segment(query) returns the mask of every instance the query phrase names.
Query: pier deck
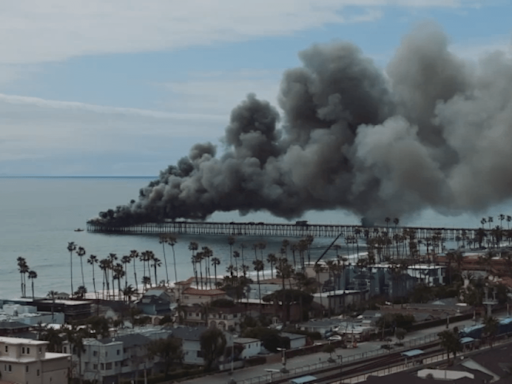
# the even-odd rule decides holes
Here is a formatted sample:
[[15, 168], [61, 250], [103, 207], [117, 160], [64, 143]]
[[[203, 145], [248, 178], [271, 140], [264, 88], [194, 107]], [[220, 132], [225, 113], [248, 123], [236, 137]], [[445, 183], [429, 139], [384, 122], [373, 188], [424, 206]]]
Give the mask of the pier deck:
[[[103, 225], [87, 223], [87, 231], [94, 233], [139, 234], [163, 234], [167, 233], [195, 235], [217, 235], [279, 237], [296, 237], [300, 238], [310, 235], [316, 237], [323, 237], [332, 238], [340, 235], [345, 238], [356, 237], [372, 237], [380, 233], [386, 232], [390, 238], [397, 234], [408, 236], [413, 232], [416, 239], [426, 239], [436, 236], [440, 236], [445, 240], [455, 240], [458, 236], [462, 239], [474, 239], [477, 229], [473, 228], [448, 228], [385, 226], [365, 227], [358, 225], [320, 224], [271, 223], [235, 222], [208, 222], [175, 221], [162, 223], [149, 223], [124, 227]], [[486, 230], [488, 236], [490, 231]]]

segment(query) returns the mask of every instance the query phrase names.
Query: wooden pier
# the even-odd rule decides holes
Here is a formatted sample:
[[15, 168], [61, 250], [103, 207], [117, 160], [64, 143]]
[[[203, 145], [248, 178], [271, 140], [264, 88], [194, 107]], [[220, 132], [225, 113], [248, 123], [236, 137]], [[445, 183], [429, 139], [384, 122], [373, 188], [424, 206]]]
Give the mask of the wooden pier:
[[[331, 238], [341, 235], [346, 238], [359, 237], [357, 238], [372, 237], [385, 233], [392, 238], [396, 233], [405, 236], [411, 236], [414, 232], [414, 239], [428, 239], [434, 237], [441, 237], [445, 240], [455, 240], [459, 237], [463, 239], [474, 239], [477, 231], [475, 228], [447, 228], [386, 226], [366, 227], [358, 225], [312, 224], [302, 222], [292, 223], [281, 223], [225, 222], [207, 222], [173, 221], [162, 223], [151, 223], [122, 227], [91, 223], [87, 223], [87, 231], [94, 233], [139, 234], [167, 234], [206, 235], [246, 236], [303, 238], [308, 235], [318, 238], [322, 237]], [[490, 230], [485, 230], [488, 236]]]

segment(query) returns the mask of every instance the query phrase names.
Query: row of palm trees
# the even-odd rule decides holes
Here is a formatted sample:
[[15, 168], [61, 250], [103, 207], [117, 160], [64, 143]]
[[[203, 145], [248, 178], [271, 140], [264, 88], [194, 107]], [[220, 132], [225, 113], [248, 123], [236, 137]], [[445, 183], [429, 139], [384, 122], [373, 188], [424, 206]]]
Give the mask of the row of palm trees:
[[25, 258], [21, 256], [17, 258], [17, 262], [18, 270], [20, 274], [21, 282], [21, 293], [22, 297], [26, 297], [26, 282], [27, 276], [31, 283], [32, 293], [32, 297], [34, 300], [34, 281], [37, 277], [37, 272], [29, 268], [28, 264]]

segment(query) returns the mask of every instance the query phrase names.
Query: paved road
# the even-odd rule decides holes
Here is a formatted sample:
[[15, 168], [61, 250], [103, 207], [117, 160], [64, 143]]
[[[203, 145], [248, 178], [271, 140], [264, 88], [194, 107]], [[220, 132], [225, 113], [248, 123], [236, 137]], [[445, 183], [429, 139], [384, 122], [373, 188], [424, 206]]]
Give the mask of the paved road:
[[[233, 377], [235, 381], [239, 383], [246, 380], [269, 374], [264, 370], [271, 369], [278, 370], [282, 367], [282, 363], [274, 363], [251, 367], [235, 370]], [[358, 344], [357, 348], [343, 349], [337, 349], [332, 357], [342, 355], [344, 361], [350, 360], [351, 356], [367, 352], [378, 350], [382, 350], [380, 345], [384, 344], [380, 341], [373, 341], [371, 342], [363, 342]], [[321, 362], [326, 362], [330, 355], [323, 352], [316, 353], [304, 356], [298, 356], [287, 360], [287, 368], [291, 370]], [[185, 381], [186, 383], [197, 384], [224, 384], [228, 383], [231, 377], [229, 372], [221, 372], [206, 377]], [[412, 342], [412, 340], [422, 341], [427, 337], [433, 334], [436, 334], [446, 329], [446, 325], [435, 327], [408, 333], [404, 341], [408, 341]], [[466, 320], [459, 322], [450, 324], [450, 328], [457, 326], [460, 328], [474, 324], [473, 320]], [[413, 343], [409, 349], [415, 349]]]

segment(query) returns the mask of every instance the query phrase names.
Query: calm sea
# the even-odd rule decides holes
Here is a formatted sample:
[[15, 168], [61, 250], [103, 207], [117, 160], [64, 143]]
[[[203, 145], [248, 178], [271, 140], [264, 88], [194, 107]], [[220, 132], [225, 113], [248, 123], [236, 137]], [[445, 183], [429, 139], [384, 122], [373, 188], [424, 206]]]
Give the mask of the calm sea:
[[[37, 272], [35, 283], [36, 296], [44, 296], [51, 290], [70, 292], [70, 264], [67, 243], [72, 241], [86, 249], [87, 254], [84, 258], [85, 285], [92, 291], [92, 269], [85, 261], [91, 253], [103, 259], [110, 253], [115, 253], [120, 257], [129, 253], [133, 249], [140, 251], [151, 250], [163, 261], [162, 247], [155, 236], [137, 236], [94, 234], [84, 232], [73, 232], [77, 228], [84, 228], [87, 220], [96, 216], [99, 211], [119, 205], [137, 197], [139, 188], [147, 184], [152, 178], [0, 178], [0, 298], [20, 297], [20, 280], [16, 260], [19, 255], [26, 258], [30, 268]], [[176, 245], [178, 279], [186, 279], [192, 275], [188, 246], [191, 241], [196, 241], [200, 246], [209, 246], [223, 262], [218, 270], [219, 274], [224, 272], [229, 260], [229, 248], [226, 237], [204, 236], [180, 236]], [[409, 224], [426, 226], [467, 227], [477, 227], [483, 214], [447, 217], [428, 211], [408, 220]], [[360, 222], [358, 217], [342, 211], [312, 212], [302, 218], [312, 223], [327, 223], [354, 224]], [[263, 240], [268, 244], [263, 255], [279, 250], [282, 239], [276, 238], [261, 239], [252, 237], [238, 237], [236, 246], [242, 242], [248, 246], [244, 252], [247, 257], [253, 258], [252, 245]], [[215, 214], [210, 220], [285, 222], [266, 213], [257, 213], [242, 217], [235, 213]], [[73, 257], [74, 289], [81, 284], [80, 262], [78, 256]], [[315, 239], [313, 253], [319, 255], [333, 239]], [[500, 213], [512, 214], [512, 205], [506, 204], [484, 214], [495, 216]], [[170, 279], [173, 275], [171, 248], [166, 248]], [[159, 272], [158, 280], [166, 278], [163, 267]], [[96, 272], [97, 284], [102, 281], [98, 268]], [[139, 262], [138, 278], [142, 277], [142, 266]], [[129, 277], [133, 276], [132, 265], [129, 265]], [[28, 283], [27, 294], [31, 290]]]

